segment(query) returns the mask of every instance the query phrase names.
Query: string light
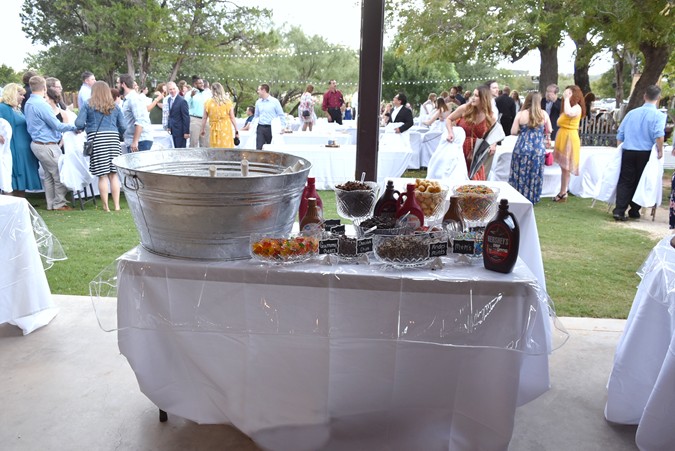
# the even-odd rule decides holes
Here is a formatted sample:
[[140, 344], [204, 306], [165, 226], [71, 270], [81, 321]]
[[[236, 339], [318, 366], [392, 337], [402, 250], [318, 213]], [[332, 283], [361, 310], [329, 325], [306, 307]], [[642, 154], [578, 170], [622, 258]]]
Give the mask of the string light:
[[182, 55], [194, 57], [209, 57], [241, 59], [244, 58], [268, 58], [272, 57], [281, 58], [289, 58], [299, 56], [311, 56], [335, 54], [342, 52], [351, 52], [355, 54], [357, 52], [348, 48], [337, 48], [328, 50], [308, 51], [302, 51], [298, 52], [287, 49], [283, 49], [277, 50], [273, 53], [243, 53], [237, 54], [211, 53], [192, 51], [171, 50], [152, 48], [152, 46], [149, 50], [161, 53], [164, 53], [176, 55]]

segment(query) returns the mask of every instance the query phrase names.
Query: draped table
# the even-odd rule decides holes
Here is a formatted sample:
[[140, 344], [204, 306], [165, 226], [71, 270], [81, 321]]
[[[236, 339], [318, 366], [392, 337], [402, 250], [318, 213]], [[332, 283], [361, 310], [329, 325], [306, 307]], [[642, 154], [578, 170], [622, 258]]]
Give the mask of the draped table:
[[[307, 159], [313, 164], [308, 176], [316, 178], [316, 187], [321, 190], [332, 189], [336, 185], [355, 179], [356, 163], [356, 145], [346, 145], [335, 148], [330, 148], [323, 145], [278, 145], [273, 143], [262, 146], [264, 150], [287, 153]], [[386, 177], [398, 177], [405, 172], [412, 154], [409, 149], [395, 147], [395, 148], [384, 146], [378, 151], [378, 167], [377, 182], [383, 184]], [[366, 174], [366, 180], [373, 180], [372, 175]]]
[[0, 201], [0, 261], [4, 262], [0, 275], [0, 324], [8, 322], [22, 328], [24, 335], [49, 323], [57, 314], [59, 310], [53, 301], [34, 233], [29, 203], [25, 199], [2, 195]]
[[636, 443], [641, 450], [672, 450], [675, 443], [675, 251], [669, 243], [673, 235], [668, 235], [655, 246], [638, 273], [642, 278], [615, 355], [614, 363], [607, 387], [608, 397], [605, 412], [606, 420], [624, 424], [638, 424]]
[[534, 399], [549, 389], [548, 357], [554, 333], [546, 293], [520, 260], [512, 274], [489, 272], [480, 265], [464, 266], [447, 261], [442, 269], [417, 268], [397, 270], [376, 265], [323, 265], [316, 262], [282, 266], [265, 266], [251, 261], [207, 262], [159, 257], [138, 247], [118, 259], [118, 344], [135, 372], [142, 392], [162, 410], [201, 423], [230, 423], [249, 435], [262, 449], [287, 450], [351, 449], [506, 450], [512, 436], [515, 408]]

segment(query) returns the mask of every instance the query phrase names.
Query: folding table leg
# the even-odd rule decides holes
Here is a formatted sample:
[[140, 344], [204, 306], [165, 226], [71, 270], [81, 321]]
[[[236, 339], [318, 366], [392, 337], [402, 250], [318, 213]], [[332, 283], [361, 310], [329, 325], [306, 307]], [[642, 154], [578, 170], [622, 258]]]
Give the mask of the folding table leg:
[[161, 422], [165, 422], [168, 420], [168, 416], [167, 412], [163, 411], [164, 410], [159, 409], [159, 421]]

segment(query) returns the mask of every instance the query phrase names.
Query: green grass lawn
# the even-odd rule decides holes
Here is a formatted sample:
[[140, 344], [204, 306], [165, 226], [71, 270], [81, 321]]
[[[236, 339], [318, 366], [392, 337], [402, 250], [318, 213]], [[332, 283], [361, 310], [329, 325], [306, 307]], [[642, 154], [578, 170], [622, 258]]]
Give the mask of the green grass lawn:
[[[544, 198], [534, 209], [539, 233], [549, 295], [554, 302], [559, 316], [572, 316], [626, 318], [639, 282], [636, 272], [656, 242], [646, 232], [617, 226], [602, 202], [591, 209], [591, 200], [570, 197], [568, 203], [558, 204]], [[139, 243], [139, 237], [124, 197], [121, 202], [122, 211], [108, 213], [87, 204], [84, 211], [77, 210], [66, 212], [46, 211], [43, 197], [35, 196], [30, 198], [54, 235], [59, 237], [69, 260], [57, 263], [46, 273], [53, 293], [79, 295], [89, 295], [88, 283], [119, 256]], [[320, 191], [326, 218], [337, 218], [333, 191]], [[423, 177], [425, 173], [417, 171], [404, 174], [411, 177]], [[664, 236], [668, 228], [664, 225]]]

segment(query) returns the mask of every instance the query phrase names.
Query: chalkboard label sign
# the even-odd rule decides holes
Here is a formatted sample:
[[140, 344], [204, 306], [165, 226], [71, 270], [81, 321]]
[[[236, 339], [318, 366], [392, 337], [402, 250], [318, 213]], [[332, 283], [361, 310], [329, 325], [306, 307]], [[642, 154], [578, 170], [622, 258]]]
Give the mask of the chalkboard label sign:
[[337, 234], [345, 234], [346, 230], [345, 229], [345, 225], [343, 224], [344, 225], [330, 226], [325, 226], [325, 229], [332, 233]]
[[328, 230], [330, 230], [331, 227], [339, 226], [341, 224], [341, 220], [339, 219], [328, 219], [324, 221], [324, 228]]
[[429, 245], [429, 256], [432, 257], [446, 256], [447, 254], [448, 246], [447, 241], [437, 243], [433, 243]]
[[475, 240], [453, 240], [453, 245], [452, 252], [456, 254], [465, 254], [469, 255], [474, 254], [475, 248]]
[[328, 239], [324, 240], [319, 240], [319, 255], [330, 254], [334, 254], [338, 253], [338, 239]]
[[357, 241], [357, 254], [361, 254], [373, 251], [373, 242], [372, 238], [369, 238], [365, 239], [361, 239]]

